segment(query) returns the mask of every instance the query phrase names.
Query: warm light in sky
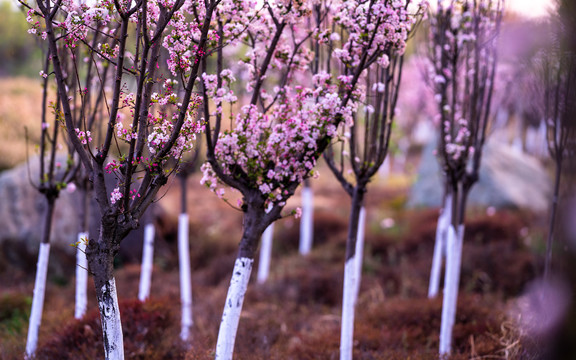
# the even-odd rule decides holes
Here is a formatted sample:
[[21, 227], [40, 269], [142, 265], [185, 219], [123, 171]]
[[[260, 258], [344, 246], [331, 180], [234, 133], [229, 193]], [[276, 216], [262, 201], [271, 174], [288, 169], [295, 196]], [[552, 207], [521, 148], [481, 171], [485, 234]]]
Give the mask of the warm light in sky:
[[530, 17], [540, 17], [548, 15], [555, 5], [555, 2], [551, 0], [506, 0], [506, 8], [510, 10], [518, 13], [523, 16]]

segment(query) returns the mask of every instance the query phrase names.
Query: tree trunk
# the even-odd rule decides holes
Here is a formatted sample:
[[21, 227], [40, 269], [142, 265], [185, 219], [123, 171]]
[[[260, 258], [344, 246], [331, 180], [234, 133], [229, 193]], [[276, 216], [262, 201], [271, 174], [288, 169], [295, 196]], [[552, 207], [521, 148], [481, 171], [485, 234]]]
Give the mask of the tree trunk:
[[560, 188], [561, 173], [562, 163], [562, 154], [558, 154], [556, 160], [556, 164], [555, 179], [553, 196], [551, 205], [550, 210], [549, 229], [548, 234], [546, 245], [546, 254], [545, 261], [544, 278], [549, 279], [551, 267], [552, 255], [554, 236], [554, 231], [556, 219], [557, 205], [558, 207]]
[[464, 224], [460, 224], [457, 232], [452, 224], [450, 226], [448, 232], [446, 272], [441, 324], [440, 339], [440, 355], [449, 355], [451, 351], [452, 334], [453, 328], [455, 322], [460, 275], [464, 230]]
[[243, 233], [237, 258], [235, 263], [233, 272], [225, 303], [217, 340], [215, 360], [231, 360], [233, 356], [234, 346], [236, 336], [244, 299], [253, 265], [255, 252], [266, 225], [261, 222], [265, 214], [264, 209], [259, 207], [253, 207], [248, 203], [243, 222]]
[[221, 360], [228, 360], [232, 359], [236, 334], [242, 309], [244, 297], [246, 292], [254, 260], [249, 258], [237, 258], [235, 262], [233, 273], [227, 295], [218, 336], [216, 352], [216, 359]]
[[44, 220], [44, 227], [41, 242], [39, 248], [38, 260], [31, 311], [28, 330], [26, 348], [26, 358], [32, 358], [36, 351], [38, 340], [38, 335], [42, 317], [45, 293], [47, 273], [50, 250], [50, 236], [55, 202], [56, 198], [47, 196], [47, 205]]
[[124, 353], [123, 336], [115, 280], [113, 274], [113, 265], [116, 248], [113, 248], [114, 241], [109, 238], [115, 231], [115, 224], [101, 224], [98, 241], [91, 240], [88, 245], [87, 256], [91, 272], [93, 276], [97, 299], [100, 312], [103, 334], [104, 352], [106, 360], [124, 360]]
[[153, 265], [154, 241], [155, 231], [154, 224], [145, 224], [144, 234], [143, 253], [141, 271], [140, 278], [138, 298], [140, 301], [144, 301], [148, 298], [150, 294], [151, 280]]
[[342, 312], [341, 331], [340, 356], [340, 360], [351, 360], [353, 351], [354, 314], [356, 301], [357, 275], [358, 264], [356, 256], [362, 256], [362, 254], [356, 254], [357, 233], [359, 225], [360, 211], [363, 205], [363, 197], [365, 188], [358, 186], [354, 188], [346, 247], [346, 257], [344, 275], [343, 298]]
[[85, 179], [79, 183], [83, 184], [79, 193], [81, 197], [81, 205], [79, 210], [80, 214], [80, 226], [77, 240], [76, 269], [75, 315], [75, 319], [80, 319], [85, 315], [87, 308], [88, 267], [88, 263], [86, 253], [86, 247], [89, 237], [88, 228], [89, 230], [89, 200], [88, 181]]
[[37, 267], [37, 271], [35, 279], [34, 291], [31, 312], [30, 316], [28, 333], [26, 347], [26, 354], [27, 358], [33, 357], [37, 347], [39, 330], [41, 323], [41, 319], [43, 310], [46, 282], [50, 245], [49, 243], [41, 243], [40, 246]]
[[89, 236], [87, 232], [80, 232], [78, 235], [78, 240], [76, 261], [77, 259], [76, 268], [76, 282], [75, 305], [75, 318], [80, 319], [86, 314], [87, 304], [88, 266], [86, 255], [86, 240]]
[[181, 213], [179, 216], [178, 247], [179, 261], [181, 299], [182, 310], [181, 327], [181, 339], [186, 342], [189, 338], [190, 330], [193, 324], [192, 313], [192, 299], [191, 274], [189, 248], [189, 217], [187, 213]]
[[356, 300], [358, 299], [361, 280], [362, 276], [363, 259], [365, 236], [365, 229], [366, 215], [366, 211], [363, 205], [360, 210], [359, 216], [357, 236], [356, 247], [355, 251], [356, 255], [356, 273], [355, 292], [354, 296]]
[[262, 243], [261, 245], [259, 263], [257, 277], [257, 283], [264, 283], [268, 278], [271, 260], [274, 226], [274, 222], [267, 227], [262, 236]]
[[313, 239], [313, 191], [311, 187], [307, 185], [305, 185], [302, 190], [302, 216], [300, 226], [300, 237], [299, 250], [300, 254], [304, 255], [308, 255], [310, 252], [312, 247]]
[[113, 276], [104, 282], [100, 288], [96, 288], [98, 302], [101, 318], [104, 339], [105, 359], [110, 360], [124, 360], [124, 354], [123, 335], [118, 302], [115, 280]]
[[431, 270], [430, 280], [428, 294], [428, 298], [435, 298], [438, 293], [441, 274], [442, 261], [446, 256], [446, 247], [449, 227], [451, 223], [452, 207], [452, 195], [448, 193], [445, 197], [444, 200], [443, 208], [439, 217], [437, 226], [433, 258]]

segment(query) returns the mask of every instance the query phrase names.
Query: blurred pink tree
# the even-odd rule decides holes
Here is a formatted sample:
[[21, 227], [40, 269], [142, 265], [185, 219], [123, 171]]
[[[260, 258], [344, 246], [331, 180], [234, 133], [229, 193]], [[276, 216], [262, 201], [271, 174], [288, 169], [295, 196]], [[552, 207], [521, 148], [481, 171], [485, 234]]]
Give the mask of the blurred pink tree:
[[438, 154], [445, 176], [446, 198], [452, 203], [445, 206], [449, 213], [446, 249], [446, 271], [440, 337], [440, 355], [449, 354], [451, 349], [452, 331], [455, 320], [461, 262], [462, 245], [464, 234], [466, 201], [471, 188], [477, 181], [487, 129], [491, 114], [492, 97], [497, 59], [495, 44], [502, 17], [502, 0], [439, 0], [435, 11], [431, 14], [429, 50], [430, 73], [438, 106], [436, 118], [440, 131]]

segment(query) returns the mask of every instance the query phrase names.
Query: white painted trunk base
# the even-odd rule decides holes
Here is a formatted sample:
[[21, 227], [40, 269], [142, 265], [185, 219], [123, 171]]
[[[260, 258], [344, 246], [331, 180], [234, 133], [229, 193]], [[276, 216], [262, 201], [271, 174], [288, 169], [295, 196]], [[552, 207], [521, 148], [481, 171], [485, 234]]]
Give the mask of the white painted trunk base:
[[434, 298], [438, 295], [441, 272], [442, 259], [446, 257], [446, 248], [448, 232], [451, 223], [452, 205], [452, 195], [448, 194], [444, 201], [444, 206], [439, 217], [436, 232], [434, 251], [428, 293], [428, 298]]
[[40, 328], [43, 309], [48, 265], [50, 250], [50, 244], [40, 243], [39, 251], [33, 296], [26, 347], [26, 358], [31, 358], [34, 354], [37, 348], [39, 328]]
[[440, 333], [440, 346], [439, 351], [440, 355], [449, 355], [451, 351], [452, 332], [455, 321], [461, 265], [462, 250], [464, 231], [464, 225], [459, 225], [457, 234], [453, 226], [449, 227], [447, 243], [447, 258], [445, 282]]
[[341, 329], [340, 354], [340, 360], [351, 360], [353, 352], [353, 341], [355, 306], [356, 300], [355, 296], [357, 268], [356, 255], [355, 256], [347, 260], [345, 264], [342, 312]]
[[309, 187], [304, 187], [302, 190], [302, 216], [300, 226], [300, 236], [299, 251], [301, 255], [308, 255], [311, 251], [313, 240], [313, 190]]
[[124, 354], [123, 335], [115, 280], [113, 277], [103, 286], [101, 290], [104, 295], [104, 301], [99, 301], [99, 307], [101, 316], [103, 332], [107, 337], [109, 346], [105, 348], [105, 360], [124, 360]]
[[76, 257], [77, 262], [76, 265], [76, 281], [75, 304], [75, 319], [80, 319], [85, 315], [87, 308], [87, 303], [88, 265], [85, 250], [86, 252], [86, 241], [89, 236], [87, 232], [80, 232], [78, 235], [78, 241]]
[[192, 314], [192, 293], [190, 260], [189, 249], [189, 218], [188, 214], [183, 213], [179, 215], [178, 240], [179, 266], [180, 276], [181, 303], [182, 305], [181, 332], [180, 336], [183, 341], [188, 341], [190, 334], [190, 329], [193, 325]]
[[233, 355], [235, 339], [243, 304], [244, 297], [246, 292], [254, 260], [249, 258], [238, 258], [235, 262], [233, 273], [227, 295], [218, 335], [215, 360], [231, 360]]
[[355, 250], [356, 266], [356, 276], [354, 293], [355, 301], [358, 299], [359, 292], [362, 275], [363, 257], [365, 238], [365, 234], [366, 212], [365, 207], [361, 207], [359, 214], [359, 219], [358, 224], [356, 244]]
[[141, 301], [145, 301], [149, 297], [150, 293], [151, 284], [151, 280], [153, 265], [154, 241], [155, 233], [155, 229], [153, 224], [146, 224], [144, 230], [143, 254], [140, 278], [138, 298]]
[[272, 250], [273, 237], [274, 227], [274, 222], [267, 227], [262, 236], [262, 243], [260, 251], [259, 264], [257, 276], [257, 282], [262, 283], [266, 282], [268, 278], [271, 260]]

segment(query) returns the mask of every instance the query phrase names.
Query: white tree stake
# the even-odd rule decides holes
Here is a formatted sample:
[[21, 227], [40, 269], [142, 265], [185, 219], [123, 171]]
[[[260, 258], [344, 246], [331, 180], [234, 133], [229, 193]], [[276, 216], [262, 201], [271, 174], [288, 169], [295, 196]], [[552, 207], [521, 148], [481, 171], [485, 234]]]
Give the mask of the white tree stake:
[[442, 209], [438, 220], [433, 257], [428, 294], [428, 298], [434, 298], [438, 295], [441, 272], [442, 259], [446, 257], [446, 252], [448, 229], [451, 223], [452, 205], [452, 195], [448, 194], [445, 199], [443, 209]]
[[32, 305], [28, 333], [26, 347], [26, 358], [32, 358], [36, 350], [38, 341], [38, 336], [43, 309], [47, 274], [50, 247], [50, 243], [41, 243], [40, 245], [38, 258], [37, 269], [34, 288]]
[[313, 191], [311, 187], [305, 186], [302, 190], [302, 217], [300, 225], [300, 236], [299, 251], [301, 255], [306, 255], [310, 253], [313, 241]]
[[464, 225], [460, 225], [457, 234], [452, 224], [449, 228], [447, 247], [447, 264], [442, 313], [440, 336], [440, 347], [439, 352], [441, 356], [450, 354], [451, 350], [452, 332], [455, 321], [459, 282], [463, 240], [464, 232]]
[[190, 330], [193, 324], [192, 315], [192, 300], [191, 277], [190, 263], [189, 246], [189, 219], [188, 214], [183, 213], [179, 215], [178, 247], [179, 259], [180, 282], [182, 310], [181, 329], [181, 339], [184, 341], [188, 341]]
[[243, 304], [244, 297], [246, 292], [254, 260], [249, 258], [238, 258], [235, 262], [233, 273], [227, 295], [218, 335], [215, 360], [231, 360], [233, 355], [234, 346], [237, 329]]
[[76, 257], [77, 262], [76, 265], [76, 281], [75, 304], [75, 319], [80, 319], [85, 315], [87, 308], [87, 303], [88, 265], [85, 250], [86, 252], [86, 242], [88, 238], [88, 232], [80, 232], [78, 235], [78, 241]]
[[271, 260], [273, 238], [274, 226], [274, 222], [267, 227], [262, 236], [262, 243], [260, 251], [259, 264], [257, 276], [257, 283], [264, 283], [268, 279]]
[[342, 312], [341, 336], [340, 347], [340, 360], [351, 360], [353, 351], [354, 313], [356, 300], [355, 295], [356, 280], [357, 268], [356, 255], [346, 261], [345, 265]]
[[108, 292], [109, 296], [104, 296], [105, 301], [100, 301], [99, 305], [101, 316], [103, 331], [107, 336], [109, 346], [105, 348], [106, 352], [105, 357], [108, 360], [124, 360], [124, 353], [123, 336], [116, 288], [115, 279], [107, 280], [107, 284], [102, 287], [101, 291], [104, 293]]
[[354, 293], [355, 299], [355, 303], [358, 298], [360, 286], [362, 275], [363, 257], [365, 238], [365, 232], [366, 212], [365, 207], [361, 207], [359, 214], [358, 226], [356, 244], [355, 250], [356, 266], [356, 276]]
[[151, 279], [153, 267], [153, 263], [154, 243], [155, 231], [154, 224], [150, 223], [145, 225], [144, 232], [143, 253], [139, 287], [138, 299], [141, 301], [145, 301], [149, 297], [150, 293], [151, 283]]

